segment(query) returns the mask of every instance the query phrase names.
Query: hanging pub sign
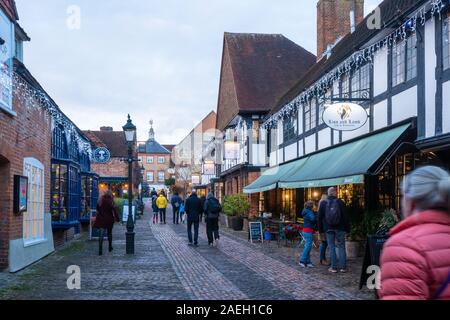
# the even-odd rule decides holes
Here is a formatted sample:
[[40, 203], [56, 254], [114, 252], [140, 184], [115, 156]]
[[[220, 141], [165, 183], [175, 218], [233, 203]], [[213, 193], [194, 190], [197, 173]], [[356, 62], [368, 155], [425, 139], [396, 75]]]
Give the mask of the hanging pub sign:
[[214, 161], [205, 161], [203, 165], [203, 174], [206, 175], [214, 175], [215, 173], [215, 165]]
[[96, 149], [95, 149], [93, 153], [93, 158], [94, 162], [99, 163], [106, 163], [110, 161], [111, 156], [110, 152], [107, 148], [101, 147]]
[[28, 178], [24, 176], [20, 176], [16, 175], [14, 178], [14, 213], [17, 214], [22, 214], [22, 213], [27, 211], [28, 210], [27, 206], [28, 200]]
[[201, 180], [199, 175], [192, 175], [192, 184], [196, 185], [200, 184], [200, 180]]
[[225, 141], [224, 145], [225, 153], [224, 158], [227, 160], [235, 160], [239, 159], [240, 147], [239, 143], [234, 141]]
[[359, 105], [352, 103], [338, 103], [327, 106], [322, 115], [324, 123], [329, 127], [334, 130], [341, 131], [353, 131], [358, 129], [364, 126], [367, 122], [369, 117], [366, 109]]

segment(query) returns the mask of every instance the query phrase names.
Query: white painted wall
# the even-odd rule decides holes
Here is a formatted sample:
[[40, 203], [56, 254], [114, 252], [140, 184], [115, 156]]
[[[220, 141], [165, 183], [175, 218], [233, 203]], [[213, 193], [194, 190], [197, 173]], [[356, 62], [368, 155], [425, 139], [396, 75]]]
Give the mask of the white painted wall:
[[299, 157], [302, 157], [304, 155], [303, 148], [303, 139], [298, 142]]
[[277, 155], [278, 164], [283, 163], [284, 161], [284, 157], [283, 152], [284, 148], [280, 148], [279, 150], [278, 148], [278, 157]]
[[450, 133], [450, 81], [443, 83], [443, 133]]
[[387, 91], [388, 83], [388, 50], [382, 50], [375, 54], [374, 59], [374, 97]]
[[388, 111], [387, 110], [388, 104], [387, 100], [385, 100], [381, 102], [375, 105], [374, 104], [373, 112], [374, 130], [377, 130], [386, 127], [388, 123], [388, 114], [387, 116]]
[[269, 161], [270, 167], [274, 167], [274, 166], [278, 165], [277, 151], [275, 151], [270, 154], [270, 158]]
[[339, 131], [333, 130], [333, 144], [336, 145], [340, 143], [339, 136]]
[[331, 129], [329, 128], [327, 128], [320, 131], [319, 130], [318, 137], [318, 144], [319, 150], [321, 150], [327, 148], [331, 146]]
[[435, 47], [435, 24], [433, 20], [426, 22], [425, 29], [425, 98], [426, 96], [425, 104], [426, 110], [425, 115], [425, 119], [426, 129], [425, 134], [427, 138], [435, 136], [435, 126], [436, 108], [435, 97], [437, 85], [435, 78], [435, 70], [437, 63], [437, 59]]
[[290, 145], [286, 147], [285, 148], [285, 162], [292, 160], [297, 158], [297, 143], [295, 143]]
[[305, 148], [306, 154], [308, 154], [316, 151], [315, 134], [314, 134], [305, 138]]
[[417, 86], [415, 86], [397, 95], [392, 98], [392, 123], [394, 124], [411, 117], [417, 116], [418, 112], [417, 105]]
[[266, 164], [266, 156], [265, 154], [266, 150], [266, 145], [264, 144], [253, 144], [252, 147], [252, 164], [255, 166], [265, 166]]

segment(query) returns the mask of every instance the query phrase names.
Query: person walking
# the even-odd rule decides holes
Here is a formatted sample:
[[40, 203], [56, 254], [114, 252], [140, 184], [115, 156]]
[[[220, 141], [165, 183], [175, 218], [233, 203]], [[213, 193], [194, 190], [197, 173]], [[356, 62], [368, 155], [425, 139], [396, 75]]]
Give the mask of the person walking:
[[157, 202], [158, 196], [152, 192], [152, 201], [153, 219], [153, 224], [157, 224], [158, 222], [159, 210], [157, 204]]
[[200, 221], [201, 223], [203, 219], [203, 215], [207, 213], [204, 212], [204, 208], [203, 210], [206, 201], [206, 197], [205, 196], [201, 196], [200, 199], [201, 200], [202, 212], [200, 214]]
[[171, 203], [173, 211], [173, 224], [179, 224], [180, 217], [179, 216], [180, 212], [180, 208], [182, 201], [182, 200], [178, 193], [176, 192], [175, 191], [174, 195], [171, 200]]
[[203, 208], [204, 210], [206, 222], [206, 227], [208, 242], [209, 246], [218, 246], [220, 236], [219, 235], [219, 216], [222, 210], [219, 200], [214, 197], [214, 195], [210, 192], [207, 197]]
[[318, 224], [320, 233], [326, 233], [327, 240], [330, 251], [331, 259], [331, 267], [329, 268], [329, 272], [334, 273], [338, 273], [338, 266], [336, 254], [336, 240], [339, 256], [339, 272], [343, 273], [347, 273], [346, 258], [346, 252], [345, 241], [346, 233], [350, 233], [350, 226], [345, 203], [341, 200], [337, 198], [337, 192], [336, 188], [332, 187], [328, 189], [328, 195], [327, 200], [322, 202], [318, 214]]
[[100, 199], [96, 207], [97, 211], [95, 220], [94, 227], [99, 229], [99, 255], [103, 255], [103, 240], [106, 232], [108, 238], [109, 248], [109, 252], [113, 252], [112, 241], [112, 233], [114, 224], [116, 221], [119, 222], [119, 217], [116, 210], [114, 202], [114, 198], [112, 192], [108, 190]]
[[[320, 243], [319, 251], [320, 253], [320, 264], [328, 267], [331, 265], [328, 261], [326, 257], [326, 253], [328, 246], [327, 237], [325, 232], [321, 232], [323, 233], [319, 233]], [[322, 202], [326, 201], [328, 196], [325, 194], [323, 195], [322, 195], [321, 199], [318, 204], [319, 209], [322, 203]], [[328, 229], [325, 222], [323, 222], [325, 226], [324, 225], [324, 229]]]
[[162, 190], [156, 201], [156, 204], [158, 208], [160, 217], [160, 224], [166, 224], [166, 210], [168, 203], [168, 201], [163, 191]]
[[[198, 235], [200, 219], [200, 216], [203, 211], [201, 200], [199, 199], [195, 190], [193, 190], [190, 196], [186, 201], [185, 209], [187, 216], [187, 229], [188, 233], [189, 245], [198, 246]], [[194, 239], [192, 236], [192, 225], [194, 228]]]
[[313, 201], [307, 201], [302, 212], [303, 220], [304, 218], [303, 237], [305, 240], [305, 245], [302, 253], [300, 259], [299, 265], [303, 268], [313, 268], [314, 266], [311, 261], [310, 255], [313, 244], [313, 239], [316, 227], [316, 220], [317, 222], [316, 216], [313, 210], [314, 206]]
[[450, 176], [448, 172], [438, 167], [432, 166], [427, 166], [418, 169], [409, 174], [404, 180], [402, 187], [402, 212], [404, 219], [389, 232], [391, 237], [384, 245], [381, 257], [381, 288], [378, 292], [380, 299], [385, 300], [450, 300]]
[[183, 201], [181, 202], [179, 211], [180, 215], [180, 221], [183, 225], [185, 222], [186, 215], [185, 212], [185, 201], [181, 200]]

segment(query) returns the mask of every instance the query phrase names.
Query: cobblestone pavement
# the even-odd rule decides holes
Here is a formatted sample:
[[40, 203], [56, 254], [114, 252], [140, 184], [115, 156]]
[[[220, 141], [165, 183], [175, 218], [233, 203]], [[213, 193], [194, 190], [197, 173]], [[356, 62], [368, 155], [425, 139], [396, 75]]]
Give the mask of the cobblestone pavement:
[[[98, 244], [83, 238], [72, 242], [52, 255], [16, 274], [0, 273], [0, 299], [27, 299], [90, 300], [100, 299], [115, 300], [187, 300], [196, 299], [217, 300], [249, 299], [256, 300], [329, 299], [373, 299], [373, 294], [367, 290], [363, 291], [356, 290], [359, 277], [356, 266], [350, 265], [351, 272], [347, 274], [329, 275], [324, 267], [307, 270], [301, 270], [297, 265], [298, 249], [280, 248], [271, 244], [250, 244], [245, 237], [245, 233], [238, 233], [223, 229], [219, 248], [208, 248], [205, 233], [205, 224], [200, 225], [200, 246], [195, 248], [187, 245], [186, 225], [151, 225], [148, 211], [143, 218], [136, 223], [136, 254], [131, 256], [125, 255], [125, 226], [117, 225], [114, 229], [114, 251], [98, 257]], [[66, 272], [69, 265], [81, 266], [81, 290], [69, 290], [66, 283], [69, 276]], [[171, 221], [171, 212], [169, 208], [167, 221]]]

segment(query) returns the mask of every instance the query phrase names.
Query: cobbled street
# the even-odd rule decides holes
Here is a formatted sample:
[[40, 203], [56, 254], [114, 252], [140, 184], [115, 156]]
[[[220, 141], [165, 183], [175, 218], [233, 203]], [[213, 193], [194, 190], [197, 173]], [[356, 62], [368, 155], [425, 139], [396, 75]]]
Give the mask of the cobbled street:
[[[113, 252], [98, 256], [98, 243], [84, 238], [79, 239], [23, 271], [16, 274], [0, 274], [0, 299], [104, 300], [295, 300], [308, 300], [315, 299], [344, 300], [375, 299], [374, 293], [366, 289], [359, 290], [360, 261], [349, 261], [350, 272], [346, 274], [329, 274], [326, 267], [318, 266], [313, 269], [303, 270], [297, 265], [300, 248], [279, 248], [276, 243], [254, 244], [249, 243], [243, 232], [235, 232], [221, 229], [221, 240], [218, 248], [207, 247], [205, 224], [201, 223], [199, 248], [187, 246], [186, 225], [173, 225], [170, 207], [167, 214], [167, 225], [151, 224], [148, 204], [144, 217], [138, 220], [136, 226], [136, 254], [129, 256], [125, 254], [125, 226], [116, 225], [114, 231]], [[81, 290], [71, 290], [67, 289], [67, 279], [71, 276], [65, 272], [70, 265], [79, 266], [81, 271]], [[312, 257], [317, 261], [317, 248]]]

